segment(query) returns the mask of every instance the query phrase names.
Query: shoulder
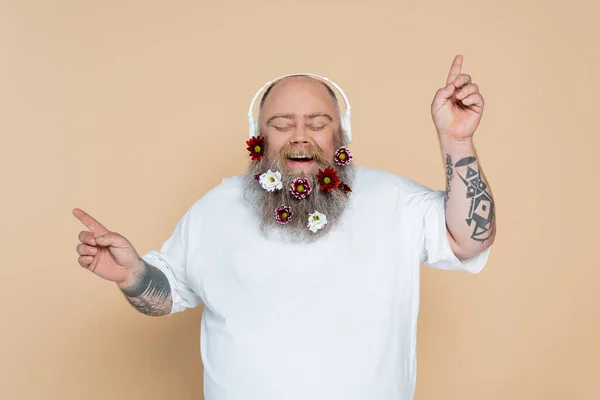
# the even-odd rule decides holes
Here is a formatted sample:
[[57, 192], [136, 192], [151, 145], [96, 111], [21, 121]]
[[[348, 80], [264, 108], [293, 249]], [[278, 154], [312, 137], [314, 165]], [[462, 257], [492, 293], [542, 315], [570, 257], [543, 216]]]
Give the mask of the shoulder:
[[205, 218], [208, 216], [216, 216], [238, 207], [243, 204], [242, 188], [243, 182], [243, 176], [239, 175], [230, 177], [223, 178], [221, 183], [208, 191], [195, 202], [190, 208], [188, 212], [192, 216], [197, 218], [200, 217]]
[[420, 204], [435, 193], [432, 189], [405, 176], [399, 175], [386, 171], [361, 166], [357, 168], [355, 183], [355, 187], [358, 194], [372, 197], [383, 196], [387, 197], [394, 196], [396, 200], [407, 205], [414, 204]]

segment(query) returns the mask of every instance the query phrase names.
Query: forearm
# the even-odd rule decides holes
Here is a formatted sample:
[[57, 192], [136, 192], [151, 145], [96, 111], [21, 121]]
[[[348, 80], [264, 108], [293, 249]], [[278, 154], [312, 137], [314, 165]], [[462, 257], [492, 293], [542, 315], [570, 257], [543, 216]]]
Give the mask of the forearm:
[[130, 281], [118, 285], [132, 306], [141, 313], [152, 316], [162, 316], [170, 314], [172, 306], [172, 300], [171, 289], [167, 277], [157, 268], [141, 260], [143, 265], [139, 270], [134, 273]]
[[495, 212], [494, 201], [489, 184], [482, 171], [472, 139], [461, 141], [441, 137], [440, 141], [446, 169], [446, 196], [445, 200], [446, 222], [449, 239], [454, 252], [458, 258], [467, 258], [476, 255], [491, 245], [495, 237]]

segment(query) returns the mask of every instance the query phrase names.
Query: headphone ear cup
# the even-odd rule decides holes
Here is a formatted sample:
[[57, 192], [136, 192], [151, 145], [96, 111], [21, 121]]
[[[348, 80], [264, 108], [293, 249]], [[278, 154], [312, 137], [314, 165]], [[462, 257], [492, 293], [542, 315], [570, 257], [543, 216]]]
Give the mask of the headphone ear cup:
[[250, 122], [249, 120], [249, 137], [251, 138], [257, 136], [258, 136], [258, 121], [251, 120]]
[[351, 135], [351, 125], [349, 116], [346, 114], [342, 117], [341, 122], [342, 128], [349, 144], [351, 141], [352, 136]]

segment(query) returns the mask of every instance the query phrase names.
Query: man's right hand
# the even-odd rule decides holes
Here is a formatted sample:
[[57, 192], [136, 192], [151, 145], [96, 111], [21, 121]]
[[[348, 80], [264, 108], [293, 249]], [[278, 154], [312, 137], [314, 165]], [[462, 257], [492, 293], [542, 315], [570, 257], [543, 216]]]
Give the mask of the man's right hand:
[[132, 286], [135, 282], [136, 278], [144, 268], [144, 263], [130, 242], [124, 237], [115, 232], [111, 232], [99, 222], [81, 209], [73, 209], [73, 215], [83, 223], [90, 231], [81, 231], [78, 237], [80, 242], [76, 249], [79, 256], [78, 262], [82, 267], [107, 280], [116, 282], [121, 289]]

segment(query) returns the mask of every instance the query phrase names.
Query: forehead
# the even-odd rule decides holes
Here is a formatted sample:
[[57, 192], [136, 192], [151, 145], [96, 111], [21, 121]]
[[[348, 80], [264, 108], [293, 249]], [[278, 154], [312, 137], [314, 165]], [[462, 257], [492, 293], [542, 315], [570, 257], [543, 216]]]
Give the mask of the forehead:
[[329, 112], [332, 116], [336, 113], [337, 107], [330, 93], [324, 83], [309, 77], [288, 77], [276, 83], [271, 89], [267, 96], [261, 109], [261, 114], [266, 115], [276, 113], [306, 114], [318, 112]]

